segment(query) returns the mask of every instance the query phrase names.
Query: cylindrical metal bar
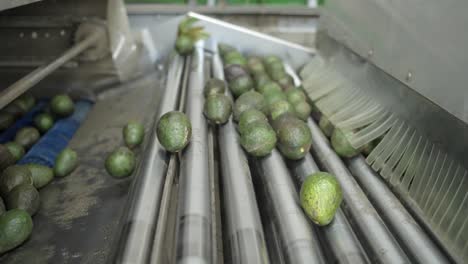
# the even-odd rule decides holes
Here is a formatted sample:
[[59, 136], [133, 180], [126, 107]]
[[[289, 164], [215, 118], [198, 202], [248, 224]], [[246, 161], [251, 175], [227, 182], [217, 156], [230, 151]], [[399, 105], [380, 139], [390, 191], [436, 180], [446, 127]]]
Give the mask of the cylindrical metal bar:
[[299, 205], [299, 198], [288, 170], [281, 156], [275, 148], [271, 154], [263, 158], [255, 160], [267, 198], [270, 202], [270, 207], [275, 219], [274, 219], [277, 229], [280, 234], [281, 242], [286, 262], [298, 264], [305, 263], [326, 263], [318, 242], [316, 235], [309, 222]]
[[77, 56], [96, 42], [104, 33], [103, 31], [95, 31], [83, 40], [77, 43], [49, 64], [40, 67], [36, 69], [11, 85], [0, 93], [0, 110], [7, 105], [19, 96], [28, 90], [40, 81], [73, 58]]
[[388, 229], [379, 215], [342, 161], [338, 156], [331, 148], [327, 139], [313, 120], [309, 118], [307, 123], [312, 133], [313, 142], [312, 153], [325, 168], [330, 172], [334, 174], [341, 185], [344, 199], [343, 204], [345, 211], [351, 218], [354, 229], [358, 234], [365, 248], [369, 250], [371, 262], [390, 263], [409, 263], [408, 258]]
[[203, 106], [204, 98], [203, 94], [204, 80], [204, 59], [203, 42], [198, 42], [193, 53], [191, 71], [189, 84], [187, 88], [186, 112], [192, 124], [192, 137], [190, 143], [181, 155], [181, 163], [179, 185], [179, 205], [177, 215], [177, 233], [176, 238], [177, 240], [176, 263], [212, 263], [211, 208], [211, 199], [208, 154], [207, 124], [203, 114]]
[[[269, 263], [268, 255], [262, 226], [248, 162], [244, 152], [240, 146], [239, 138], [235, 126], [231, 117], [227, 124], [219, 127], [218, 139], [221, 162], [221, 177], [225, 215], [227, 224], [225, 236], [228, 242], [226, 262], [236, 264], [252, 264]], [[214, 77], [224, 80], [224, 76], [222, 64], [218, 54], [213, 55], [213, 67]]]
[[432, 240], [427, 235], [424, 231], [407, 211], [398, 199], [375, 172], [368, 166], [363, 157], [360, 155], [346, 161], [352, 173], [378, 210], [389, 227], [405, 247], [410, 256], [418, 263], [448, 263], [450, 262]]
[[[336, 213], [333, 221], [327, 226], [315, 228], [319, 233], [333, 255], [333, 260], [328, 260], [333, 263], [367, 263], [369, 262], [366, 255], [363, 251], [341, 208], [339, 208]], [[303, 182], [309, 175], [319, 171], [318, 167], [310, 154], [307, 154], [303, 159], [296, 161], [288, 161], [287, 163], [294, 175], [297, 181], [302, 184]]]
[[[122, 235], [119, 239], [114, 263], [145, 263], [148, 259], [156, 225], [156, 219], [159, 213], [161, 198], [170, 155], [161, 147], [157, 138], [156, 129], [152, 129], [148, 143], [142, 156], [142, 159], [139, 167], [135, 174], [135, 179], [129, 194], [130, 198], [126, 206], [126, 214], [122, 221], [123, 227]], [[161, 99], [156, 120], [166, 112], [177, 109], [180, 89], [180, 83], [182, 72], [184, 59], [176, 54], [171, 60], [168, 71], [168, 77], [164, 93]], [[155, 122], [154, 127], [158, 124]]]

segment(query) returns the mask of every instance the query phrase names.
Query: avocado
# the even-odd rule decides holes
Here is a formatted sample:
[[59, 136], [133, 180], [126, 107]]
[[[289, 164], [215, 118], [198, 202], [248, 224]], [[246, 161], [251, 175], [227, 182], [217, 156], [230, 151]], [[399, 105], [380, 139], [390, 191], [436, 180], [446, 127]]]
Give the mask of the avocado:
[[15, 120], [15, 116], [12, 114], [5, 111], [0, 111], [0, 132], [5, 130], [9, 128], [14, 122]]
[[22, 109], [23, 113], [25, 113], [32, 109], [34, 107], [35, 103], [35, 99], [32, 95], [28, 94], [24, 94], [15, 100], [13, 103], [17, 105]]
[[187, 35], [183, 34], [182, 34], [178, 36], [176, 40], [175, 47], [178, 54], [183, 55], [187, 55], [192, 53], [194, 48], [194, 43], [191, 37]]
[[29, 170], [24, 166], [16, 165], [12, 165], [4, 170], [0, 178], [0, 194], [3, 198], [7, 197], [8, 193], [15, 187], [22, 184], [33, 184], [32, 176]]
[[269, 74], [272, 80], [276, 81], [277, 82], [283, 78], [287, 78], [288, 76], [288, 74], [283, 70], [273, 70], [275, 71], [270, 71]]
[[275, 147], [277, 140], [276, 135], [274, 131], [269, 124], [262, 121], [256, 121], [247, 126], [241, 136], [240, 142], [245, 151], [249, 154], [256, 157], [262, 157], [270, 154]]
[[172, 152], [178, 152], [184, 149], [188, 144], [191, 138], [191, 125], [190, 121], [184, 113], [177, 111], [172, 111], [164, 114], [159, 120], [157, 126], [157, 135], [158, 139], [161, 144], [167, 151]]
[[32, 219], [30, 215], [25, 211], [20, 209], [13, 209], [15, 210], [10, 210], [0, 216], [0, 255], [20, 245], [26, 241], [32, 233], [33, 225]]
[[246, 129], [251, 123], [259, 121], [263, 121], [264, 123], [268, 123], [268, 120], [264, 113], [256, 109], [253, 108], [243, 111], [239, 118], [238, 127], [239, 132], [242, 134], [246, 131]]
[[282, 60], [278, 57], [274, 55], [270, 55], [265, 57], [264, 56], [263, 62], [267, 65], [274, 63], [282, 63]]
[[69, 96], [64, 94], [60, 94], [53, 97], [50, 102], [50, 108], [53, 114], [54, 114], [60, 117], [67, 117], [73, 113], [74, 111], [74, 105], [73, 101]]
[[116, 178], [122, 178], [130, 176], [134, 170], [136, 165], [136, 161], [134, 153], [130, 149], [126, 147], [120, 147], [110, 153], [105, 162], [105, 167], [108, 173], [112, 176]]
[[[270, 76], [270, 77], [276, 81], [287, 75], [285, 71], [284, 66], [282, 62], [273, 62], [275, 63], [267, 64], [266, 67], [267, 72]], [[285, 73], [284, 75], [282, 74], [279, 76], [275, 78], [275, 76], [280, 74], [281, 73]]]
[[354, 132], [348, 130], [344, 131], [340, 129], [334, 129], [334, 130], [331, 137], [331, 144], [333, 148], [338, 155], [342, 157], [350, 158], [359, 154], [360, 150], [353, 147], [351, 145], [347, 138], [351, 136]]
[[145, 130], [144, 126], [140, 123], [135, 121], [130, 121], [132, 122], [127, 123], [123, 129], [123, 135], [124, 141], [127, 147], [131, 148], [131, 149], [138, 146], [142, 143], [144, 138]]
[[286, 113], [294, 113], [294, 109], [288, 101], [284, 100], [279, 100], [269, 105], [269, 116], [272, 121], [273, 121], [280, 116]]
[[31, 164], [33, 163], [24, 165], [30, 172], [32, 177], [33, 185], [35, 188], [39, 189], [47, 185], [48, 184], [53, 180], [54, 176], [54, 171], [50, 168], [46, 166], [38, 164]]
[[333, 133], [334, 127], [332, 123], [330, 122], [328, 118], [323, 115], [322, 115], [320, 119], [319, 126], [322, 131], [326, 137], [331, 137], [332, 133]]
[[244, 93], [252, 89], [253, 87], [253, 82], [250, 76], [246, 75], [244, 76], [240, 76], [229, 82], [229, 86], [230, 90], [234, 96], [234, 97], [238, 97]]
[[16, 162], [16, 158], [13, 153], [10, 152], [9, 148], [5, 145], [0, 144], [0, 171], [12, 165]]
[[285, 92], [288, 102], [292, 104], [293, 105], [300, 102], [305, 101], [306, 101], [306, 97], [302, 90], [300, 89], [291, 89]]
[[4, 213], [6, 212], [6, 208], [3, 200], [0, 196], [0, 216]]
[[271, 82], [271, 80], [267, 73], [256, 73], [254, 76], [255, 86], [255, 90], [259, 92], [261, 92], [260, 89], [260, 87], [264, 86], [266, 84]]
[[40, 134], [38, 130], [36, 128], [27, 126], [20, 129], [15, 136], [15, 137], [14, 141], [22, 146], [26, 149], [28, 149], [34, 145], [39, 139], [40, 138]]
[[239, 58], [244, 58], [242, 54], [238, 51], [236, 50], [232, 50], [227, 52], [223, 55], [223, 62], [224, 60], [225, 64], [228, 64], [228, 61], [231, 60]]
[[227, 95], [219, 94], [217, 95], [212, 95], [205, 99], [204, 108], [204, 114], [207, 119], [213, 123], [218, 125], [226, 123], [228, 121], [232, 111], [232, 104], [230, 99]]
[[56, 159], [53, 171], [54, 175], [58, 177], [64, 177], [68, 175], [72, 172], [77, 168], [79, 159], [78, 160], [78, 155], [75, 151], [68, 147], [67, 147], [60, 152]]
[[290, 89], [294, 88], [294, 81], [291, 76], [290, 77], [287, 73], [284, 77], [283, 75], [279, 80], [277, 80], [278, 85], [280, 85], [284, 91], [290, 90]]
[[296, 160], [303, 158], [309, 151], [312, 144], [312, 138], [310, 130], [308, 126], [302, 121], [293, 115], [287, 113], [278, 117], [274, 122], [274, 127], [276, 131], [278, 139], [278, 148], [283, 155], [284, 156], [289, 159]]
[[224, 55], [231, 51], [237, 51], [235, 50], [237, 49], [232, 46], [227, 44], [221, 43], [219, 44], [218, 45], [218, 50], [222, 58], [223, 56], [224, 58]]
[[320, 226], [328, 225], [333, 219], [337, 209], [339, 208], [342, 200], [342, 191], [340, 185], [334, 176], [325, 172], [318, 172], [308, 176], [301, 186], [300, 195], [300, 200], [301, 206], [309, 218], [316, 224]]
[[235, 101], [233, 113], [235, 122], [236, 121], [238, 121], [242, 112], [248, 109], [252, 109], [253, 108], [265, 113], [267, 110], [263, 95], [257, 92], [253, 91], [250, 91], [243, 94]]
[[23, 115], [24, 113], [21, 107], [14, 103], [11, 103], [8, 105], [3, 109], [1, 110], [12, 115], [16, 118], [17, 118]]
[[220, 94], [224, 94], [226, 89], [226, 85], [224, 81], [216, 78], [210, 78], [206, 83], [204, 87], [204, 96], [207, 97], [211, 95]]
[[258, 57], [252, 56], [247, 59], [247, 66], [251, 74], [254, 74], [265, 73], [265, 69], [261, 59]]
[[297, 104], [293, 104], [294, 111], [297, 117], [302, 120], [304, 121], [308, 121], [307, 120], [311, 114], [311, 107], [306, 101], [302, 101], [300, 102], [295, 103]]
[[3, 146], [7, 147], [7, 148], [14, 158], [15, 162], [19, 160], [24, 156], [25, 152], [24, 148], [19, 144], [13, 141], [9, 142], [8, 142]]
[[19, 209], [25, 210], [29, 214], [32, 216], [38, 211], [40, 204], [40, 200], [39, 193], [36, 188], [32, 185], [28, 184], [22, 184], [13, 188], [8, 194], [6, 199], [6, 203], [8, 210]]
[[225, 63], [227, 66], [232, 65], [237, 65], [246, 66], [247, 62], [245, 58], [241, 57], [233, 57], [235, 58], [230, 58], [230, 59], [225, 61]]
[[49, 130], [53, 126], [54, 122], [53, 118], [50, 114], [46, 113], [41, 113], [34, 117], [34, 123], [36, 127], [40, 132], [44, 133]]
[[270, 106], [276, 102], [286, 100], [286, 98], [285, 94], [281, 91], [268, 91], [270, 92], [265, 92], [263, 93], [265, 101], [268, 106]]
[[269, 93], [272, 92], [282, 92], [282, 90], [280, 86], [276, 83], [272, 81], [268, 81], [262, 85], [257, 87], [257, 91], [263, 94]]
[[231, 64], [224, 67], [224, 69], [225, 77], [228, 82], [230, 82], [239, 77], [244, 76], [248, 76], [248, 72], [247, 71], [243, 66], [236, 64]]

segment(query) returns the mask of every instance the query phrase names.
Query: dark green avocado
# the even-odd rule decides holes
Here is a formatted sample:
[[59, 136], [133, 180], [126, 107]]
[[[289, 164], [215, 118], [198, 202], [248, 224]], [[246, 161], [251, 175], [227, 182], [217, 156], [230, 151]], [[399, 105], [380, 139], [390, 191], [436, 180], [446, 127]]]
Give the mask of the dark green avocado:
[[349, 141], [348, 142], [348, 137], [352, 136], [353, 132], [348, 130], [344, 131], [340, 129], [334, 129], [334, 130], [331, 137], [331, 144], [333, 148], [338, 155], [342, 157], [349, 158], [353, 157], [360, 153], [360, 150], [353, 147]]
[[30, 148], [38, 141], [40, 137], [40, 133], [39, 132], [36, 128], [32, 127], [24, 127], [19, 130], [15, 136], [15, 140], [14, 141], [22, 146], [26, 149]]
[[8, 194], [6, 199], [6, 203], [8, 210], [19, 209], [25, 210], [29, 214], [32, 216], [38, 211], [40, 204], [40, 198], [39, 193], [36, 188], [32, 185], [28, 184], [21, 184], [12, 189]]
[[250, 109], [256, 109], [262, 112], [267, 112], [267, 108], [264, 99], [263, 95], [257, 92], [253, 91], [249, 91], [240, 96], [235, 102], [234, 107], [233, 113], [235, 122], [236, 121], [238, 121], [243, 111]]
[[30, 171], [32, 178], [34, 187], [38, 189], [42, 188], [48, 184], [53, 180], [54, 176], [54, 171], [50, 168], [46, 166], [38, 164], [25, 164], [27, 165], [22, 165], [24, 166]]
[[122, 131], [124, 140], [126, 146], [132, 149], [140, 145], [143, 141], [145, 133], [145, 129], [143, 125], [139, 122], [133, 121], [129, 121], [125, 126]]
[[276, 131], [278, 139], [278, 148], [285, 158], [296, 160], [303, 158], [309, 151], [311, 147], [312, 143], [312, 138], [310, 130], [306, 123], [298, 119], [295, 115], [291, 114], [283, 114], [274, 121], [274, 127]]
[[240, 76], [229, 82], [229, 87], [231, 92], [236, 98], [249, 91], [253, 89], [253, 82], [250, 76], [248, 75], [244, 75], [246, 76]]
[[15, 210], [10, 210], [0, 216], [0, 255], [20, 245], [26, 241], [32, 233], [33, 225], [32, 219], [30, 215], [25, 211], [20, 209], [13, 209]]
[[60, 152], [56, 159], [54, 167], [54, 175], [58, 177], [64, 177], [68, 175], [74, 171], [78, 166], [79, 162], [79, 160], [77, 152], [68, 147], [67, 147]]
[[206, 97], [217, 94], [224, 94], [226, 89], [226, 85], [224, 81], [216, 78], [212, 78], [207, 81], [204, 87], [204, 96]]
[[205, 99], [204, 108], [204, 114], [207, 119], [211, 122], [218, 125], [224, 124], [228, 121], [230, 116], [232, 112], [232, 104], [230, 99], [228, 96], [221, 94], [212, 95]]
[[244, 131], [241, 135], [241, 144], [245, 151], [250, 155], [257, 157], [262, 157], [270, 154], [275, 147], [277, 140], [276, 135], [274, 131], [269, 124], [262, 121], [257, 121], [252, 123], [251, 123], [246, 127]]
[[122, 178], [130, 176], [134, 170], [136, 165], [136, 159], [134, 154], [129, 148], [125, 147], [119, 147], [111, 153], [107, 158], [105, 162], [105, 167], [108, 173], [112, 176], [116, 178]]
[[251, 123], [261, 121], [268, 124], [268, 120], [264, 113], [256, 109], [252, 108], [251, 109], [244, 110], [240, 116], [238, 124], [238, 129], [241, 134], [243, 134]]
[[53, 97], [50, 102], [50, 108], [53, 114], [63, 118], [63, 117], [67, 117], [71, 115], [74, 111], [74, 103], [72, 99], [67, 95], [63, 94], [61, 94]]
[[172, 152], [178, 152], [182, 150], [189, 144], [191, 137], [191, 125], [190, 121], [187, 117], [183, 112], [176, 111], [172, 111], [164, 114], [159, 120], [157, 126], [157, 135], [158, 139], [161, 144], [167, 151]]
[[53, 126], [54, 122], [53, 116], [47, 113], [41, 113], [34, 117], [34, 124], [37, 129], [42, 133], [44, 133], [49, 130]]
[[4, 170], [0, 178], [0, 195], [4, 198], [6, 198], [9, 192], [15, 187], [22, 184], [28, 184], [32, 185], [33, 183], [32, 175], [31, 174], [27, 167], [19, 165], [12, 165]]

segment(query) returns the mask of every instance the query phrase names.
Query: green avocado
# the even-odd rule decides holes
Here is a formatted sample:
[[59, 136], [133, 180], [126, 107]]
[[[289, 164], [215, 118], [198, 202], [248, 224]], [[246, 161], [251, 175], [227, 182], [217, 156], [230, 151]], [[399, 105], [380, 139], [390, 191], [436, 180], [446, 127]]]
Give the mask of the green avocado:
[[22, 109], [23, 113], [25, 113], [32, 109], [34, 106], [36, 101], [34, 97], [30, 94], [24, 94], [15, 100], [13, 103], [17, 105]]
[[283, 114], [274, 121], [274, 127], [276, 131], [278, 139], [278, 148], [283, 155], [284, 156], [289, 159], [296, 160], [303, 158], [309, 151], [312, 144], [312, 138], [310, 130], [308, 126], [302, 121], [298, 119], [295, 115], [289, 114]]
[[36, 127], [40, 132], [44, 133], [49, 130], [53, 126], [54, 122], [54, 120], [52, 116], [50, 114], [46, 113], [41, 113], [34, 117], [34, 123]]
[[0, 255], [20, 245], [26, 241], [32, 233], [33, 225], [32, 219], [30, 215], [25, 211], [20, 209], [13, 209], [15, 210], [10, 210], [0, 216]]
[[184, 56], [184, 55], [188, 55], [192, 53], [194, 48], [194, 43], [191, 37], [188, 36], [184, 34], [180, 35], [179, 35], [176, 40], [175, 46], [177, 53]]
[[278, 57], [274, 55], [271, 55], [264, 57], [263, 62], [268, 65], [268, 64], [277, 63], [282, 63], [282, 60]]
[[72, 99], [67, 95], [63, 94], [59, 95], [57, 95], [52, 98], [50, 102], [50, 108], [53, 114], [54, 114], [60, 117], [67, 117], [71, 115], [74, 111], [74, 103]]
[[54, 169], [54, 175], [58, 177], [64, 177], [68, 175], [74, 171], [77, 168], [79, 159], [77, 154], [76, 151], [72, 150], [71, 148], [67, 147], [60, 152], [56, 159]]
[[40, 134], [38, 130], [36, 128], [32, 127], [22, 127], [17, 133], [15, 137], [14, 141], [22, 146], [26, 149], [28, 149], [34, 145], [39, 139], [40, 138]]
[[233, 112], [234, 120], [237, 121], [239, 120], [240, 116], [245, 110], [254, 108], [262, 112], [267, 112], [267, 108], [264, 99], [263, 95], [257, 92], [253, 91], [250, 91], [243, 94], [235, 101], [234, 108]]
[[2, 171], [6, 168], [12, 165], [16, 162], [16, 158], [12, 152], [11, 154], [11, 152], [7, 146], [5, 145], [0, 144], [0, 171]]
[[294, 109], [290, 103], [288, 101], [284, 100], [279, 100], [269, 105], [269, 114], [270, 120], [274, 121], [275, 120], [280, 116], [286, 113], [294, 113]]
[[204, 114], [207, 119], [213, 123], [218, 125], [226, 123], [228, 121], [232, 111], [232, 105], [231, 101], [229, 97], [223, 94], [218, 94], [216, 95], [212, 95], [205, 99], [204, 108]]
[[226, 54], [231, 51], [237, 51], [235, 50], [237, 49], [232, 46], [227, 44], [221, 43], [219, 44], [218, 45], [218, 49], [221, 56], [224, 57], [225, 55]]
[[131, 121], [125, 125], [122, 132], [123, 134], [124, 141], [127, 147], [132, 148], [139, 146], [143, 141], [145, 133], [145, 129], [143, 125], [140, 123], [135, 121]]
[[342, 200], [342, 191], [338, 182], [334, 176], [325, 172], [318, 172], [308, 176], [301, 186], [300, 195], [300, 202], [303, 209], [309, 218], [316, 224], [320, 226], [328, 225], [333, 219], [337, 209], [339, 208]]
[[32, 185], [33, 183], [32, 175], [27, 167], [18, 165], [12, 165], [4, 170], [0, 178], [0, 194], [3, 198], [7, 197], [8, 193], [15, 187], [22, 184], [28, 184]]
[[3, 131], [7, 129], [13, 124], [15, 120], [15, 116], [12, 114], [5, 111], [0, 111], [0, 131]]
[[48, 184], [53, 180], [54, 176], [54, 171], [50, 168], [46, 166], [38, 164], [31, 164], [33, 163], [24, 165], [30, 172], [32, 177], [33, 185], [35, 188], [39, 189], [47, 185]]
[[235, 50], [233, 50], [226, 52], [223, 56], [223, 62], [224, 60], [225, 64], [229, 64], [228, 61], [231, 60], [239, 58], [243, 58], [245, 59], [241, 53], [239, 51]]
[[122, 178], [130, 176], [134, 170], [136, 165], [136, 159], [134, 154], [129, 148], [125, 147], [120, 147], [110, 153], [105, 162], [105, 167], [108, 173], [112, 176], [116, 178]]
[[281, 91], [268, 91], [270, 92], [265, 92], [263, 93], [266, 104], [269, 106], [273, 104], [278, 101], [282, 101], [286, 100], [286, 98], [285, 94]]
[[353, 147], [351, 145], [347, 138], [351, 136], [354, 132], [347, 130], [348, 131], [343, 131], [340, 129], [334, 129], [334, 130], [331, 137], [331, 144], [333, 148], [338, 155], [342, 157], [350, 158], [360, 153], [360, 150]]
[[236, 64], [231, 64], [224, 67], [224, 69], [225, 77], [228, 82], [232, 82], [235, 79], [242, 76], [247, 76], [249, 75], [247, 71], [243, 66]]
[[261, 93], [260, 88], [261, 87], [268, 83], [272, 82], [268, 74], [264, 73], [256, 73], [254, 76], [255, 86], [255, 90]]
[[332, 123], [330, 122], [328, 118], [323, 115], [322, 115], [320, 119], [319, 126], [322, 131], [326, 137], [331, 137], [332, 133], [333, 133], [334, 127]]
[[40, 204], [40, 198], [39, 193], [36, 188], [32, 185], [28, 184], [21, 184], [12, 189], [8, 194], [6, 200], [6, 205], [9, 210], [18, 209], [26, 210], [25, 211], [32, 216], [38, 211]]
[[251, 123], [261, 121], [268, 124], [268, 120], [264, 113], [256, 109], [253, 108], [243, 111], [239, 118], [238, 127], [238, 129], [241, 134], [245, 133], [245, 132], [247, 128]]
[[285, 92], [288, 102], [292, 104], [293, 105], [300, 102], [305, 101], [306, 101], [306, 97], [304, 93], [301, 89], [290, 89]]
[[305, 101], [300, 101], [302, 102], [298, 102], [295, 104], [293, 104], [294, 111], [297, 117], [302, 120], [304, 121], [308, 121], [307, 120], [311, 114], [311, 112], [312, 110], [310, 105]]
[[9, 142], [8, 142], [3, 146], [7, 147], [7, 148], [14, 158], [15, 162], [19, 160], [24, 156], [25, 152], [24, 148], [19, 144], [13, 141]]
[[225, 63], [227, 66], [232, 65], [237, 65], [246, 66], [247, 64], [247, 62], [245, 58], [241, 57], [236, 57], [234, 58], [230, 58], [230, 59], [225, 61]]
[[262, 85], [257, 87], [257, 91], [263, 94], [269, 93], [272, 92], [282, 92], [282, 90], [280, 86], [276, 83], [272, 81], [268, 81]]
[[167, 151], [172, 152], [178, 152], [184, 149], [188, 144], [191, 138], [191, 125], [190, 121], [184, 113], [177, 111], [172, 111], [164, 114], [159, 120], [157, 126], [157, 135], [158, 139], [161, 144]]
[[6, 212], [6, 208], [3, 200], [0, 196], [0, 216], [4, 213]]
[[226, 89], [226, 85], [224, 81], [216, 78], [210, 78], [206, 83], [204, 87], [204, 96], [206, 97], [217, 94], [224, 94]]
[[294, 81], [291, 76], [287, 75], [283, 76], [276, 82], [282, 87], [282, 89], [286, 91], [291, 89], [295, 87], [294, 85]]
[[254, 74], [265, 73], [265, 69], [263, 64], [261, 58], [254, 56], [252, 56], [247, 59], [247, 66], [251, 74]]
[[286, 73], [282, 62], [276, 62], [274, 63], [268, 64], [266, 65], [266, 69], [271, 78], [276, 81], [287, 75], [288, 74], [281, 74], [281, 76], [279, 76], [275, 77], [275, 76], [280, 74], [281, 73]]
[[256, 157], [262, 157], [270, 154], [275, 147], [277, 140], [276, 135], [274, 131], [269, 124], [262, 121], [256, 121], [247, 126], [241, 136], [240, 142], [245, 151], [249, 154]]
[[234, 96], [234, 97], [238, 97], [244, 93], [250, 91], [253, 87], [253, 82], [250, 76], [246, 75], [244, 76], [240, 76], [229, 82], [229, 86], [230, 90]]

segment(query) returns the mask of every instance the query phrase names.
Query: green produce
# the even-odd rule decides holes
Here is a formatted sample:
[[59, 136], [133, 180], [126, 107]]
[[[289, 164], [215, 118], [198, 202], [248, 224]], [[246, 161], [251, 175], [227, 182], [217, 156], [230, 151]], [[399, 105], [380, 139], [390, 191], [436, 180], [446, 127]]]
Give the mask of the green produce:
[[42, 113], [34, 117], [34, 123], [36, 127], [40, 132], [44, 133], [53, 127], [54, 121], [53, 117], [50, 114], [46, 113]]
[[248, 72], [247, 71], [243, 66], [236, 64], [231, 64], [224, 67], [225, 78], [230, 82], [239, 77], [244, 76], [248, 76]]
[[26, 149], [28, 149], [34, 145], [39, 139], [40, 138], [40, 134], [38, 130], [36, 128], [32, 127], [22, 127], [17, 133], [15, 137], [14, 141], [22, 146]]
[[53, 180], [54, 176], [54, 171], [50, 168], [46, 166], [38, 164], [26, 164], [25, 167], [30, 171], [32, 179], [33, 185], [35, 188], [39, 189], [45, 186], [51, 182]]
[[232, 111], [232, 105], [231, 101], [228, 96], [221, 94], [217, 95], [213, 95], [207, 98], [206, 99], [204, 105], [204, 114], [207, 119], [213, 123], [218, 125], [226, 123], [228, 121]]
[[280, 78], [277, 82], [282, 88], [282, 89], [286, 91], [295, 88], [293, 79], [292, 78], [292, 77], [286, 74], [286, 75]]
[[226, 85], [224, 81], [216, 78], [212, 78], [207, 81], [204, 88], [204, 96], [207, 97], [218, 94], [224, 94], [226, 89]]
[[295, 104], [293, 104], [294, 111], [297, 117], [302, 120], [304, 121], [308, 121], [307, 120], [311, 114], [312, 108], [311, 110], [311, 106], [305, 101], [303, 101]]
[[305, 101], [306, 101], [307, 98], [304, 93], [301, 89], [290, 89], [285, 92], [288, 102], [289, 102], [293, 105], [300, 102]]
[[18, 209], [26, 210], [25, 211], [32, 216], [38, 211], [40, 204], [40, 200], [39, 193], [33, 185], [27, 184], [21, 184], [12, 189], [8, 194], [6, 200], [6, 205], [9, 210]]
[[282, 63], [282, 60], [278, 57], [274, 55], [268, 55], [270, 56], [266, 56], [263, 60], [263, 62], [267, 65], [274, 63]]
[[328, 118], [323, 115], [322, 115], [320, 119], [319, 126], [322, 131], [326, 137], [331, 137], [332, 133], [333, 133], [334, 127], [332, 123], [330, 122]]
[[21, 107], [14, 103], [11, 103], [8, 105], [3, 109], [1, 110], [7, 113], [11, 114], [16, 118], [17, 118], [24, 114], [24, 113]]
[[257, 157], [262, 157], [270, 154], [275, 147], [277, 140], [276, 135], [274, 131], [269, 124], [262, 121], [254, 122], [247, 126], [241, 136], [240, 142], [245, 151], [251, 155]]
[[240, 76], [229, 82], [229, 86], [230, 90], [235, 97], [238, 97], [244, 93], [247, 92], [253, 88], [253, 82], [250, 76], [246, 75], [244, 76]]
[[3, 198], [7, 197], [8, 193], [15, 187], [22, 184], [28, 184], [32, 185], [33, 181], [32, 176], [30, 172], [26, 167], [18, 165], [12, 165], [4, 170], [0, 179], [0, 194]]
[[283, 78], [287, 78], [288, 76], [288, 75], [285, 71], [279, 70], [275, 70], [277, 71], [273, 71], [269, 73], [272, 80], [276, 81], [277, 82]]
[[77, 168], [79, 159], [78, 160], [78, 155], [75, 151], [70, 148], [67, 147], [60, 152], [56, 159], [54, 169], [53, 171], [55, 176], [60, 177], [64, 177], [68, 175], [72, 172]]
[[218, 49], [221, 56], [222, 57], [224, 57], [226, 53], [230, 52], [231, 51], [235, 51], [236, 49], [232, 46], [227, 44], [221, 43], [219, 44], [218, 45]]
[[159, 120], [157, 126], [157, 135], [158, 139], [161, 144], [167, 151], [172, 152], [178, 152], [184, 149], [188, 144], [191, 138], [191, 125], [190, 121], [184, 113], [176, 111], [172, 111], [164, 114]]
[[268, 75], [269, 74], [263, 73], [258, 73], [254, 75], [255, 87], [255, 88], [259, 93], [260, 91], [261, 93], [260, 88], [268, 83], [273, 83]]
[[0, 216], [4, 213], [6, 212], [6, 208], [3, 200], [0, 196]]
[[294, 109], [288, 101], [284, 100], [279, 100], [269, 105], [269, 116], [272, 121], [273, 121], [279, 117], [280, 116], [286, 113], [294, 113]]
[[233, 50], [224, 54], [223, 59], [226, 64], [228, 64], [228, 60], [229, 61], [234, 59], [243, 58], [245, 59], [242, 54], [238, 51], [237, 50]]
[[13, 100], [13, 104], [15, 104], [21, 108], [23, 113], [25, 113], [32, 109], [34, 107], [35, 103], [35, 99], [32, 95], [28, 94], [26, 94], [21, 96], [14, 101]]
[[238, 121], [243, 111], [250, 109], [256, 109], [262, 112], [267, 112], [267, 108], [264, 99], [263, 95], [257, 92], [253, 91], [250, 91], [243, 94], [235, 101], [233, 113], [235, 122], [236, 121]]
[[265, 73], [265, 69], [263, 64], [261, 58], [253, 56], [252, 56], [247, 59], [247, 66], [250, 72], [250, 73], [255, 74], [261, 73]]
[[210, 36], [205, 32], [203, 27], [195, 26], [193, 25], [199, 20], [192, 17], [188, 17], [180, 22], [178, 26], [178, 30], [177, 35], [175, 46], [176, 51], [181, 55], [187, 55], [193, 53], [194, 45], [198, 40], [206, 38]]
[[[285, 74], [285, 71], [284, 66], [282, 62], [275, 62], [273, 63], [267, 64], [266, 67], [268, 73], [272, 78], [279, 73], [284, 72]], [[282, 76], [278, 78], [278, 80], [283, 77], [284, 76]]]
[[123, 135], [124, 141], [127, 147], [132, 148], [139, 146], [143, 141], [145, 133], [145, 129], [143, 125], [142, 124], [138, 122], [133, 121], [128, 123], [127, 124], [123, 130]]
[[8, 142], [3, 146], [7, 147], [7, 148], [14, 158], [14, 162], [18, 161], [19, 160], [24, 156], [25, 152], [24, 148], [19, 144], [13, 141], [12, 142]]
[[338, 155], [342, 157], [350, 158], [359, 154], [360, 150], [353, 147], [351, 145], [347, 138], [351, 136], [354, 132], [347, 130], [348, 131], [343, 131], [340, 129], [334, 129], [331, 139], [331, 144], [333, 148]]
[[112, 176], [116, 178], [122, 178], [130, 176], [134, 170], [136, 163], [136, 159], [134, 154], [131, 150], [126, 147], [120, 147], [113, 151], [107, 158], [105, 162], [105, 167], [108, 173]]
[[244, 110], [240, 116], [238, 125], [238, 129], [241, 134], [245, 133], [245, 132], [250, 124], [261, 121], [267, 124], [268, 124], [268, 120], [264, 113], [256, 109], [252, 108], [250, 109]]
[[26, 241], [31, 234], [33, 228], [33, 224], [31, 216], [25, 211], [20, 209], [13, 209], [15, 210], [10, 210], [0, 216], [0, 255], [20, 245]]
[[289, 159], [296, 160], [303, 158], [309, 151], [312, 144], [312, 138], [310, 130], [306, 124], [293, 115], [289, 114], [283, 114], [274, 121], [274, 127], [276, 131], [278, 139], [278, 148], [283, 155], [284, 156]]
[[0, 132], [7, 129], [13, 124], [15, 120], [15, 116], [12, 114], [5, 111], [0, 111]]
[[281, 91], [269, 91], [271, 92], [267, 92], [263, 93], [265, 101], [268, 106], [270, 106], [276, 102], [278, 101], [282, 101], [286, 100], [286, 98], [285, 94]]
[[320, 226], [328, 225], [333, 219], [337, 209], [339, 208], [342, 200], [342, 191], [338, 182], [334, 176], [325, 172], [317, 172], [307, 177], [301, 187], [300, 194], [300, 202], [303, 209], [311, 220], [316, 224]]
[[194, 43], [191, 37], [187, 35], [179, 35], [176, 40], [176, 45], [175, 43], [176, 51], [181, 55], [187, 55], [192, 53], [194, 49]]
[[4, 171], [2, 170], [4, 169], [15, 163], [15, 155], [14, 157], [7, 146], [3, 145], [0, 144], [0, 171]]
[[228, 65], [240, 65], [245, 66], [247, 65], [247, 61], [246, 60], [244, 57], [232, 57], [234, 58], [229, 58], [231, 59], [225, 61], [225, 64]]
[[264, 94], [272, 92], [282, 92], [282, 90], [280, 86], [274, 82], [270, 81], [268, 81], [262, 85], [257, 87], [257, 91], [263, 94]]
[[74, 111], [74, 103], [72, 99], [67, 95], [63, 94], [61, 94], [53, 97], [50, 102], [50, 109], [52, 113], [60, 117], [67, 117], [71, 115]]

